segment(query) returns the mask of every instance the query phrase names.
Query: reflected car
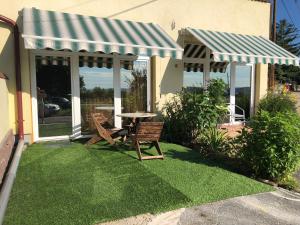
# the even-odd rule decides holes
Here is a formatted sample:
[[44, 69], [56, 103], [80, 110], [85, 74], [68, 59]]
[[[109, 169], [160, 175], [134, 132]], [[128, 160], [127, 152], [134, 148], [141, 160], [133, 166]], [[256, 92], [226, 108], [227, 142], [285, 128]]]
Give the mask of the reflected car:
[[48, 117], [46, 116], [51, 116], [51, 115], [56, 113], [60, 110], [60, 106], [56, 104], [50, 103], [46, 103], [45, 105], [44, 103], [44, 108], [45, 116]]
[[58, 105], [62, 108], [67, 109], [67, 108], [71, 108], [71, 103], [67, 98], [61, 97], [52, 97], [51, 100], [51, 102]]

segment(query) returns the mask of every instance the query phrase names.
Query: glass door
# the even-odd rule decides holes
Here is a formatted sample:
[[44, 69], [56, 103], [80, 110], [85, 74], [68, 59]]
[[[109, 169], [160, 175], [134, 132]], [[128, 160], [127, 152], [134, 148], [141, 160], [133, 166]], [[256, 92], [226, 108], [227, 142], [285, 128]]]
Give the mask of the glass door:
[[37, 104], [36, 102], [37, 112], [38, 138], [42, 138], [62, 136], [71, 136], [73, 131], [72, 122], [72, 100], [71, 79], [70, 58], [66, 57], [35, 56], [36, 86], [36, 94]]
[[143, 60], [139, 59], [139, 60], [133, 62], [133, 65], [131, 69], [127, 69], [121, 68], [121, 99], [122, 111], [123, 113], [136, 112], [145, 112], [150, 111], [150, 81], [149, 60], [147, 59]]
[[235, 104], [245, 111], [246, 120], [247, 119], [249, 119], [252, 111], [253, 103], [252, 103], [253, 87], [252, 81], [253, 65], [251, 64], [237, 64], [236, 69], [236, 78], [235, 85], [236, 83], [235, 90]]
[[113, 114], [114, 110], [114, 98], [113, 75], [113, 68], [103, 68], [83, 66], [84, 67], [79, 67], [80, 98], [81, 118], [81, 135], [87, 135], [93, 133], [95, 127], [91, 118], [91, 113], [95, 113], [98, 112], [103, 114], [108, 120], [112, 127], [114, 123], [114, 118]]

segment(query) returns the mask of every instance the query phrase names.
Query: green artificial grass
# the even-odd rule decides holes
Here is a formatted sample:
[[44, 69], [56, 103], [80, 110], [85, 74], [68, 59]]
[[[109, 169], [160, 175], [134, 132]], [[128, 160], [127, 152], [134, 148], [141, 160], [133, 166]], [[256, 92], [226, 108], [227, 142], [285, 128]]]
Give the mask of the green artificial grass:
[[165, 160], [154, 160], [141, 162], [137, 160], [135, 151], [130, 151], [124, 147], [111, 147], [102, 142], [87, 149], [80, 143], [69, 143], [57, 142], [31, 145], [23, 154], [8, 206], [4, 223], [6, 225], [39, 225], [48, 224], [55, 225], [62, 224], [87, 225], [131, 216], [149, 212], [156, 213], [182, 207], [186, 207], [198, 204], [210, 202], [237, 196], [274, 190], [272, 188], [249, 178], [228, 171], [211, 162], [203, 160], [199, 154], [187, 148], [174, 144], [162, 143], [161, 146], [166, 156]]

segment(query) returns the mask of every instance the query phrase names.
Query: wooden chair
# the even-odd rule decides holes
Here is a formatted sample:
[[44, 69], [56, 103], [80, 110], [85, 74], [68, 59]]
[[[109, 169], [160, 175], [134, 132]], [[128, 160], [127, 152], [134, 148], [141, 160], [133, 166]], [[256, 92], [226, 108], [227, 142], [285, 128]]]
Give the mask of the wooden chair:
[[[132, 140], [137, 152], [139, 159], [139, 160], [154, 159], [164, 159], [164, 157], [159, 145], [159, 141], [160, 137], [163, 127], [164, 122], [140, 122], [137, 126], [136, 133], [132, 135], [131, 136]], [[145, 143], [149, 143], [156, 147], [158, 154], [157, 156], [142, 156], [140, 145]]]
[[115, 135], [124, 129], [114, 128], [105, 128], [104, 126], [108, 124], [108, 118], [107, 118], [101, 113], [91, 113], [91, 117], [93, 121], [98, 133], [96, 134], [87, 142], [85, 143], [88, 145], [94, 144], [104, 139], [110, 144], [113, 145], [116, 143], [114, 137], [113, 139], [113, 135]]

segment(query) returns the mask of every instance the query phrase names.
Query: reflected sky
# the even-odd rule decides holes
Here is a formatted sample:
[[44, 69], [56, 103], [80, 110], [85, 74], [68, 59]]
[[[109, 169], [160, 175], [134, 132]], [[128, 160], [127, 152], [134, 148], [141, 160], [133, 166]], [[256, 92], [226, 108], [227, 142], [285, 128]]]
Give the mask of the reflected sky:
[[[96, 87], [106, 88], [113, 88], [113, 69], [103, 68], [98, 68], [80, 67], [79, 72], [80, 76], [84, 77], [85, 87], [88, 89], [92, 89]], [[237, 88], [244, 87], [250, 87], [250, 74], [251, 68], [248, 66], [237, 66], [237, 71], [236, 86]], [[203, 86], [203, 72], [184, 72], [184, 77], [183, 81], [185, 86]], [[131, 79], [131, 70], [121, 69], [121, 88], [127, 88], [128, 84], [127, 79]], [[211, 78], [219, 78], [223, 79], [226, 84], [230, 83], [229, 76], [230, 71], [228, 66], [226, 73], [211, 73]]]
[[[237, 66], [236, 79], [236, 86], [237, 88], [246, 87], [250, 87], [250, 77], [251, 67], [249, 66]], [[190, 87], [194, 86], [198, 87], [203, 85], [203, 72], [184, 72], [184, 77], [183, 81], [184, 83], [184, 87]], [[229, 84], [230, 80], [230, 67], [228, 67], [225, 73], [215, 72], [211, 72], [209, 76], [213, 79], [221, 79], [227, 84]]]

